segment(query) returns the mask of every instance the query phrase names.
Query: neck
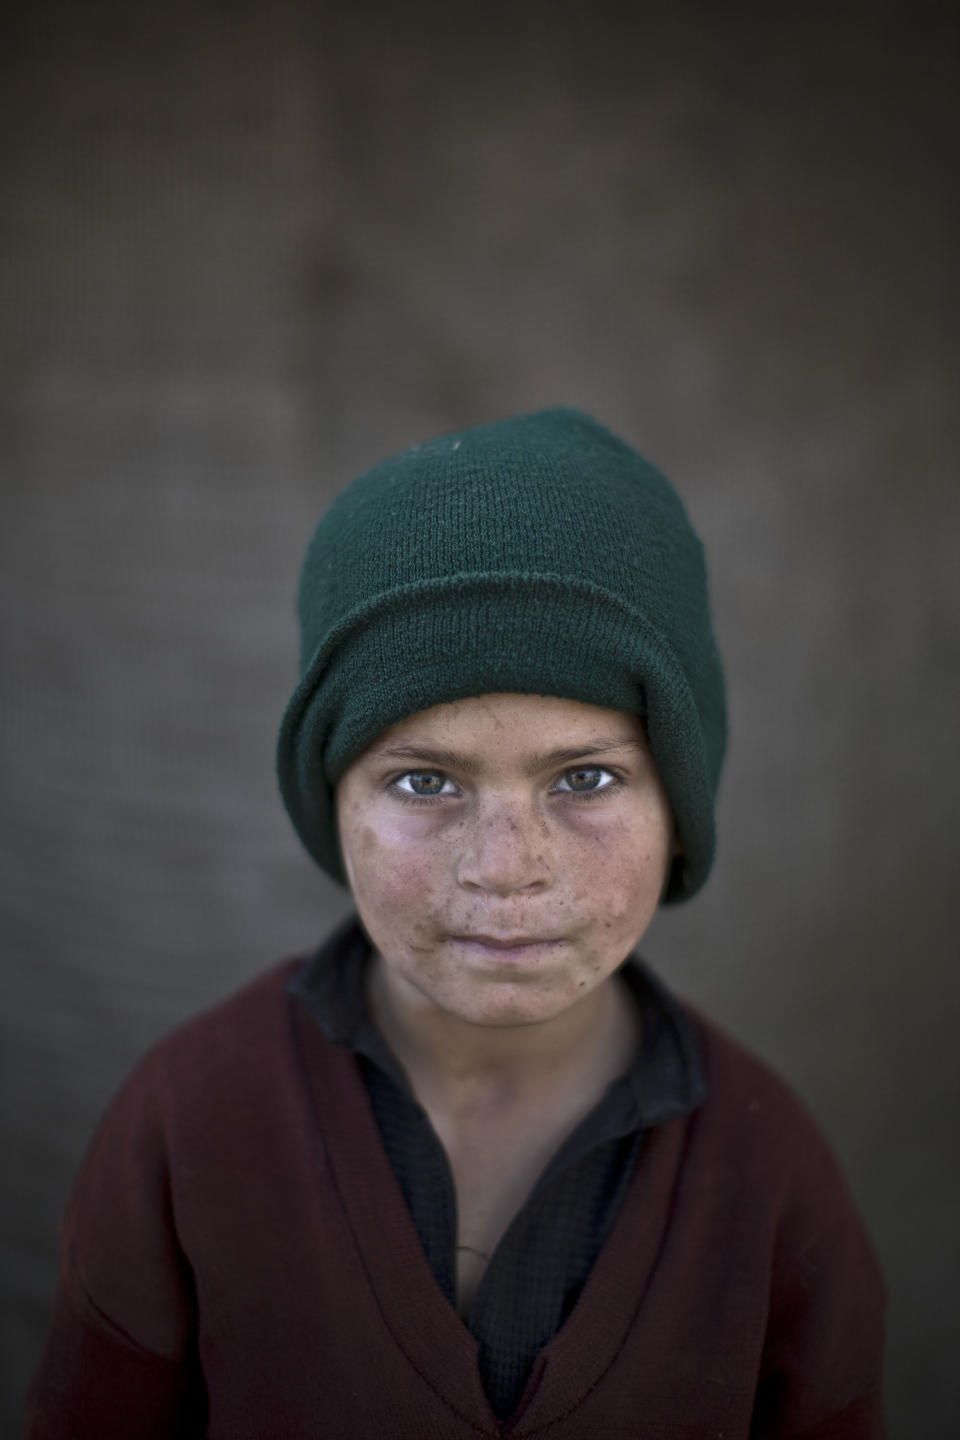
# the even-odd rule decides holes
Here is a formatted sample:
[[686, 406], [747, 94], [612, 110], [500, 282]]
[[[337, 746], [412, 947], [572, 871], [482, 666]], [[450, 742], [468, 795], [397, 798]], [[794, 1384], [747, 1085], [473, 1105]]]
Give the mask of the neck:
[[613, 975], [585, 997], [550, 1020], [520, 1025], [478, 1025], [452, 1015], [430, 1001], [375, 955], [369, 972], [368, 993], [373, 1014], [384, 1037], [404, 1067], [416, 1094], [466, 1092], [480, 1088], [493, 1098], [518, 1099], [555, 1088], [561, 1075], [607, 1084], [629, 1066], [640, 1039], [639, 1017], [623, 982]]

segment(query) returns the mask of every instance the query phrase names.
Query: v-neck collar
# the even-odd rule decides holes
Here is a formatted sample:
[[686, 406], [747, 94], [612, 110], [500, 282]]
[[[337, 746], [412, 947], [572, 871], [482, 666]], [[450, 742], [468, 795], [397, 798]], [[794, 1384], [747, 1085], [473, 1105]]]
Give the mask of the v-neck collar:
[[[654, 989], [659, 1020], [647, 1036], [635, 1069], [638, 1100], [651, 1095], [648, 1078], [667, 1062], [677, 1070], [671, 1093], [648, 1098], [643, 1117], [649, 1130], [622, 1209], [571, 1314], [539, 1355], [517, 1408], [499, 1422], [485, 1393], [478, 1368], [478, 1344], [443, 1293], [432, 1272], [384, 1148], [361, 1075], [350, 1053], [384, 1050], [388, 1065], [392, 1059], [370, 1018], [357, 979], [369, 945], [355, 921], [347, 924], [304, 966], [288, 987], [303, 1003], [293, 1007], [307, 1077], [335, 1182], [366, 1274], [386, 1324], [406, 1359], [456, 1415], [490, 1436], [523, 1435], [550, 1423], [576, 1406], [615, 1360], [652, 1272], [669, 1212], [673, 1163], [661, 1161], [681, 1144], [682, 1127], [667, 1123], [699, 1105], [705, 1088], [693, 1024], [640, 962], [631, 960], [631, 986]], [[329, 963], [332, 946], [353, 951], [353, 978], [348, 966], [331, 979]], [[344, 986], [339, 1009], [318, 1002], [331, 984]], [[644, 1225], [636, 1225], [637, 1205], [642, 1205]], [[621, 1282], [626, 1269], [634, 1279], [629, 1287]], [[338, 1104], [323, 1103], [332, 1092], [340, 1097]], [[317, 1026], [333, 1044], [324, 1045]]]
[[[624, 1206], [569, 1318], [541, 1353], [514, 1414], [498, 1422], [484, 1391], [477, 1364], [478, 1344], [436, 1283], [383, 1147], [362, 1078], [348, 1051], [324, 1042], [303, 1007], [294, 1006], [294, 1021], [315, 1113], [345, 1217], [356, 1241], [359, 1258], [385, 1323], [408, 1362], [456, 1415], [489, 1436], [526, 1435], [569, 1412], [597, 1383], [616, 1358], [653, 1271], [668, 1218], [676, 1156], [682, 1146], [682, 1125], [662, 1125], [647, 1137]], [[642, 1203], [644, 1224], [636, 1225], [637, 1202]], [[634, 1278], [630, 1286], [622, 1285], [625, 1271]]]

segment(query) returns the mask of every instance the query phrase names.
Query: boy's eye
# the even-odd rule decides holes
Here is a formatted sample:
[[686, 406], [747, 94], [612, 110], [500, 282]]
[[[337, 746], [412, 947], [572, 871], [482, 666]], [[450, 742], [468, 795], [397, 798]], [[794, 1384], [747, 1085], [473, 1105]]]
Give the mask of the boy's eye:
[[452, 793], [454, 788], [451, 781], [441, 773], [428, 771], [414, 771], [401, 776], [395, 783], [397, 788], [403, 793], [420, 797], [429, 797], [446, 793]]
[[611, 772], [601, 767], [583, 767], [566, 771], [557, 783], [555, 789], [578, 793], [585, 793], [606, 788], [614, 779]]

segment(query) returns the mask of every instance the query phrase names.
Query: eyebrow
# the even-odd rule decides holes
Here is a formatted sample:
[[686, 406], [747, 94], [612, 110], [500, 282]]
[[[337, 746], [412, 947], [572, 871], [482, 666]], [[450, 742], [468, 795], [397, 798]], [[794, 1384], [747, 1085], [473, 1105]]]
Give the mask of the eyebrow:
[[[476, 775], [483, 769], [480, 761], [470, 755], [444, 748], [411, 744], [398, 744], [375, 749], [371, 754], [374, 759], [412, 760], [441, 769], [455, 770], [468, 775]], [[532, 777], [546, 770], [585, 759], [627, 749], [645, 750], [643, 740], [633, 738], [623, 739], [601, 737], [594, 744], [560, 748], [531, 756], [524, 767], [524, 774]]]

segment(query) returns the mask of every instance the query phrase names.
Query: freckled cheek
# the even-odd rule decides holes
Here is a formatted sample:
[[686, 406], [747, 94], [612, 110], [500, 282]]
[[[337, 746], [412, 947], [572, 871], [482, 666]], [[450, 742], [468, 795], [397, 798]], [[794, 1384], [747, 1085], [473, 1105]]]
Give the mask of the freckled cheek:
[[613, 819], [608, 823], [581, 826], [565, 847], [564, 866], [572, 881], [572, 894], [603, 918], [604, 928], [611, 932], [630, 927], [657, 901], [665, 872], [667, 840], [658, 827], [634, 826]]
[[424, 843], [423, 838], [412, 836], [401, 827], [363, 827], [363, 834], [348, 839], [353, 863], [349, 867], [352, 888], [361, 910], [399, 919], [411, 919], [429, 910], [442, 886], [446, 857], [443, 847], [436, 843]]

